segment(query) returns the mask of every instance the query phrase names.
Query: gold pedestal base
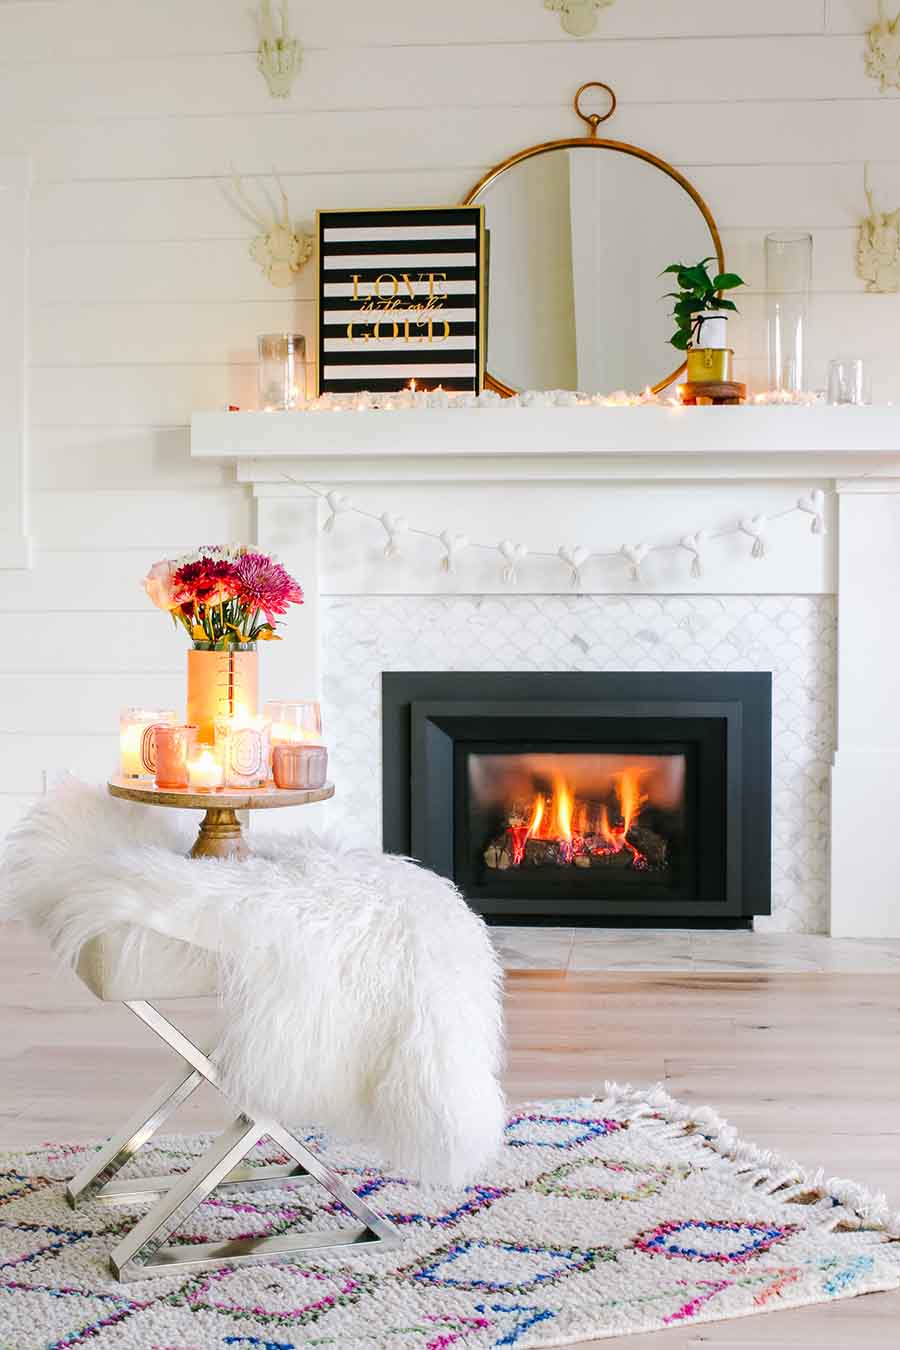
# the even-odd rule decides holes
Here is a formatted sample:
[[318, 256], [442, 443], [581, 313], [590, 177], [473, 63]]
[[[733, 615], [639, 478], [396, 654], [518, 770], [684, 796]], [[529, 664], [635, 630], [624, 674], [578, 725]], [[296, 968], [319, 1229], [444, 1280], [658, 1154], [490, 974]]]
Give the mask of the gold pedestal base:
[[209, 807], [200, 825], [198, 836], [190, 852], [190, 858], [211, 858], [243, 861], [251, 856], [251, 851], [244, 837], [241, 825], [234, 810], [230, 808]]

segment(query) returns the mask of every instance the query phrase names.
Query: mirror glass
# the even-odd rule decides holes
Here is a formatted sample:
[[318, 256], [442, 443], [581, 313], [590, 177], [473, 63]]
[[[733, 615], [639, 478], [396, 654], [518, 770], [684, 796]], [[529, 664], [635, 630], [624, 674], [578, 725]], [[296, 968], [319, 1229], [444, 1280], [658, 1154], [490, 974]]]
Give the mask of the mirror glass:
[[686, 188], [662, 168], [631, 153], [589, 141], [536, 153], [505, 169], [472, 199], [484, 204], [489, 240], [489, 270], [487, 368], [492, 378], [511, 390], [562, 389], [587, 392], [636, 391], [665, 382], [681, 364], [681, 357], [667, 342], [674, 329], [670, 300], [660, 298], [674, 279], [659, 275], [671, 261], [695, 262], [718, 251], [709, 222]]

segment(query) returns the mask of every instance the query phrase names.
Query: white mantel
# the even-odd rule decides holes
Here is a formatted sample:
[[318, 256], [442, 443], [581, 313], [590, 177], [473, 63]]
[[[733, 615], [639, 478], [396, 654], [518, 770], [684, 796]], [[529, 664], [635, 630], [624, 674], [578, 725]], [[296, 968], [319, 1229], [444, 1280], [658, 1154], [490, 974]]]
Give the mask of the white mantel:
[[[646, 539], [677, 539], [690, 528], [716, 528], [759, 510], [773, 516], [815, 486], [829, 491], [828, 534], [811, 537], [807, 521], [797, 516], [780, 523], [766, 559], [750, 561], [748, 539], [723, 540], [700, 582], [691, 580], [683, 558], [660, 554], [641, 584], [630, 582], [623, 568], [595, 565], [586, 578], [584, 591], [596, 595], [757, 595], [837, 596], [840, 617], [837, 672], [838, 744], [831, 775], [831, 929], [836, 936], [900, 937], [900, 881], [892, 851], [882, 845], [900, 781], [900, 727], [896, 672], [900, 658], [900, 409], [815, 407], [680, 408], [668, 406], [413, 409], [393, 412], [197, 413], [192, 424], [192, 455], [230, 463], [257, 498], [259, 543], [277, 551], [304, 582], [308, 601], [301, 623], [291, 623], [287, 641], [265, 654], [271, 688], [311, 687], [319, 679], [318, 610], [320, 596], [420, 596], [505, 593], [496, 559], [483, 553], [453, 578], [438, 570], [439, 553], [426, 541], [411, 541], [406, 560], [389, 564], [382, 556], [384, 537], [377, 522], [340, 520], [333, 534], [320, 535], [321, 503], [302, 484], [339, 489], [377, 517], [383, 510], [403, 514], [427, 530], [445, 528], [489, 541], [508, 537], [544, 550], [578, 542], [598, 548]], [[564, 569], [536, 561], [522, 569], [517, 594], [548, 596], [569, 591]]]
[[192, 421], [191, 456], [235, 463], [242, 482], [277, 481], [286, 474], [356, 481], [505, 479], [509, 481], [583, 478], [666, 477], [700, 478], [821, 476], [866, 473], [883, 466], [889, 474], [900, 464], [900, 407], [834, 408], [822, 405], [695, 408], [666, 405], [627, 407], [489, 407], [392, 411], [196, 413]]

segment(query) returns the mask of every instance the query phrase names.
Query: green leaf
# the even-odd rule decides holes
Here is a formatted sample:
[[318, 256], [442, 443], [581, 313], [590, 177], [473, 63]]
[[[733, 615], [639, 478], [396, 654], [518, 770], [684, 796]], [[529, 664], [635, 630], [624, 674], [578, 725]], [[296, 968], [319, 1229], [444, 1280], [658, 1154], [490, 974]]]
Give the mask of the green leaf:
[[680, 263], [675, 263], [665, 268], [659, 275], [673, 274], [684, 270], [684, 264]]
[[710, 302], [712, 307], [716, 309], [738, 312], [738, 306], [730, 300], [717, 299]]
[[670, 344], [678, 350], [686, 351], [690, 344], [691, 336], [690, 331], [683, 331], [679, 330], [670, 340]]
[[705, 307], [705, 301], [700, 298], [682, 298], [674, 307], [673, 313], [676, 315], [691, 315], [700, 311]]
[[722, 273], [714, 278], [712, 284], [715, 290], [723, 290], [730, 289], [741, 286], [745, 284], [742, 278], [736, 274], [730, 273]]

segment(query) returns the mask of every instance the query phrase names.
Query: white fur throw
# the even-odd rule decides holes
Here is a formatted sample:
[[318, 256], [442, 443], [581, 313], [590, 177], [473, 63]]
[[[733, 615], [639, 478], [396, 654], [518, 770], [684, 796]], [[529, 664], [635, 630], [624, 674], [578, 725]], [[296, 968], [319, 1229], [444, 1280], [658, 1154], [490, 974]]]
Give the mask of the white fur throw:
[[251, 838], [254, 854], [246, 863], [186, 858], [197, 825], [193, 814], [122, 802], [70, 779], [40, 802], [8, 842], [0, 894], [0, 913], [30, 919], [65, 961], [73, 964], [84, 941], [122, 923], [134, 926], [136, 944], [147, 929], [215, 952], [220, 967], [225, 1029], [219, 1057], [227, 1093], [240, 1108], [287, 1122], [313, 1121], [375, 1146], [393, 1164], [427, 1180], [457, 1185], [470, 1179], [499, 1145], [505, 1116], [498, 1076], [502, 1036], [498, 964], [485, 928], [451, 883], [404, 859], [340, 846], [310, 833]]

